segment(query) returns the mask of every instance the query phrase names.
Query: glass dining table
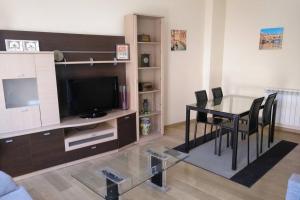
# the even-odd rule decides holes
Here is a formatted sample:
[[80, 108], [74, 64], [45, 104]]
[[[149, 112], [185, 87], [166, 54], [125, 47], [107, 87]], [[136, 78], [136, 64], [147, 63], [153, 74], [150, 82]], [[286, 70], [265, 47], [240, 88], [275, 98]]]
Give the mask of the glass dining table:
[[[215, 115], [226, 118], [232, 120], [234, 127], [232, 133], [232, 149], [233, 147], [232, 156], [232, 170], [236, 170], [237, 166], [237, 154], [239, 122], [241, 117], [248, 115], [253, 101], [257, 97], [252, 97], [236, 95], [229, 95], [222, 98], [208, 101], [201, 104], [191, 104], [186, 106], [186, 119], [185, 142], [185, 152], [189, 154], [190, 148], [190, 111], [196, 111], [210, 114]], [[276, 115], [277, 101], [275, 101], [272, 109], [272, 113], [271, 132], [270, 142], [273, 142], [274, 138], [274, 128]], [[261, 107], [262, 109], [264, 106], [264, 101]]]

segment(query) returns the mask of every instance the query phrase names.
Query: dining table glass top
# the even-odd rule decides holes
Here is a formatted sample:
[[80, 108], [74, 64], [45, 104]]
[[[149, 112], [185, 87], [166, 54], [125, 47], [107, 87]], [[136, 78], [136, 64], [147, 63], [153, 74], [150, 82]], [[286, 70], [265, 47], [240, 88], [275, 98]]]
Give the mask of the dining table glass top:
[[225, 113], [228, 113], [236, 115], [242, 115], [248, 112], [249, 112], [251, 106], [254, 99], [259, 98], [257, 97], [252, 97], [236, 95], [229, 95], [221, 98], [212, 100], [208, 100], [207, 102], [200, 103], [198, 104], [196, 103], [188, 105], [191, 109], [195, 109], [199, 108], [208, 112], [209, 114], [209, 111], [213, 111]]
[[[142, 146], [138, 146], [120, 153], [112, 158], [102, 162], [96, 163], [72, 174], [74, 178], [94, 192], [104, 198], [106, 198], [108, 192], [118, 185], [118, 195], [121, 195], [139, 185], [150, 179], [155, 175], [164, 171], [186, 158], [189, 155], [158, 144], [152, 143]], [[163, 161], [164, 162], [157, 162], [156, 158]]]

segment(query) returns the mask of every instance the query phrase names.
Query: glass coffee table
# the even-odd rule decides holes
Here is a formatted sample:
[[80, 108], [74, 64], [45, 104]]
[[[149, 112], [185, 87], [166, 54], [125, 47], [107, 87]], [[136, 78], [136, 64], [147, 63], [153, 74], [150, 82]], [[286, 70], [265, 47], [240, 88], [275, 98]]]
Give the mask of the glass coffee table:
[[123, 152], [122, 152], [115, 157], [106, 161], [90, 166], [76, 173], [72, 174], [74, 178], [101, 197], [107, 200], [119, 200], [121, 195], [147, 181], [151, 185], [163, 191], [167, 191], [166, 178], [166, 170], [188, 157], [188, 154], [177, 151], [158, 144], [149, 144], [144, 146], [137, 146]]

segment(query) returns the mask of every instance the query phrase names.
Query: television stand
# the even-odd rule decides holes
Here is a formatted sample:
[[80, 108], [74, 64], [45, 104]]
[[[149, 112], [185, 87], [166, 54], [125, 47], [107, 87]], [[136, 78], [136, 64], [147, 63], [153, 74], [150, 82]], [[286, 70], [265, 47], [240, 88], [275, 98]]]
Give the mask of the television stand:
[[80, 118], [97, 118], [102, 117], [107, 115], [107, 112], [99, 111], [94, 111], [92, 112], [91, 112], [80, 115]]

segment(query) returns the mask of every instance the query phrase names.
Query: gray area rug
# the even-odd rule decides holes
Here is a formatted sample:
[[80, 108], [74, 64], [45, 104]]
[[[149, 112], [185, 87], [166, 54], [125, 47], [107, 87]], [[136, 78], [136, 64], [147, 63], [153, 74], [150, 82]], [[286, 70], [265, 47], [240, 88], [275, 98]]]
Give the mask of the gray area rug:
[[[190, 152], [190, 156], [185, 160], [186, 162], [196, 166], [202, 168], [229, 179], [239, 172], [247, 166], [247, 140], [243, 140], [239, 137], [238, 147], [237, 168], [235, 171], [231, 169], [232, 157], [232, 150], [230, 147], [226, 147], [226, 135], [223, 135], [222, 142], [222, 152], [221, 156], [215, 155], [214, 150], [215, 145], [214, 140], [212, 140], [192, 149]], [[250, 162], [256, 161], [256, 135], [254, 134], [250, 136]], [[269, 150], [267, 146], [267, 137], [264, 137], [263, 152], [260, 156]], [[271, 144], [270, 149], [280, 141], [276, 140]]]

